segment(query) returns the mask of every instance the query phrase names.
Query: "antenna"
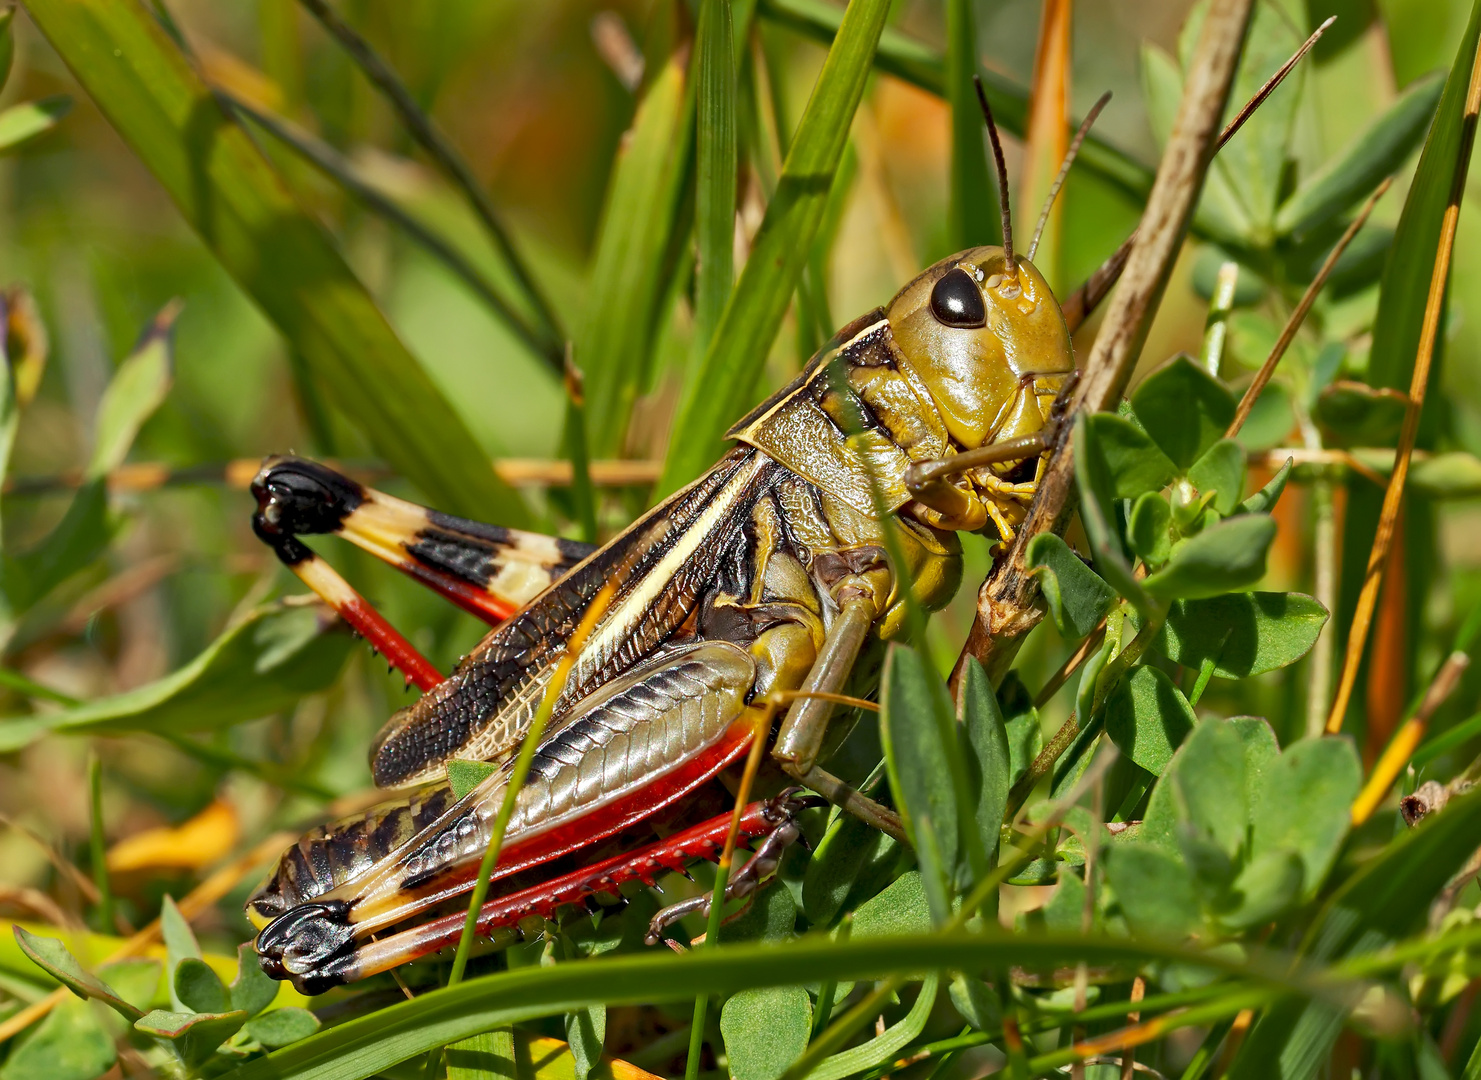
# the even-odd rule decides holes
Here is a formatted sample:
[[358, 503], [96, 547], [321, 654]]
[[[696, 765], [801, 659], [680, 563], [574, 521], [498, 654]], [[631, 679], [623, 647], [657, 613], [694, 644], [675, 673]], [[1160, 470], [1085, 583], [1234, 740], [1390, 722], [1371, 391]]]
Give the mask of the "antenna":
[[1014, 259], [1012, 244], [1012, 231], [1008, 179], [1004, 156], [999, 136], [980, 76], [974, 75], [973, 80], [977, 96], [988, 130], [994, 154], [998, 179], [1002, 220], [1003, 246], [1009, 274], [1016, 275], [1016, 263]]
[[1084, 140], [1093, 124], [1113, 95], [1108, 90], [1098, 100], [1086, 116], [1072, 140], [1056, 177], [1048, 193], [1027, 252], [1027, 258], [1032, 261], [1047, 223], [1050, 211]]

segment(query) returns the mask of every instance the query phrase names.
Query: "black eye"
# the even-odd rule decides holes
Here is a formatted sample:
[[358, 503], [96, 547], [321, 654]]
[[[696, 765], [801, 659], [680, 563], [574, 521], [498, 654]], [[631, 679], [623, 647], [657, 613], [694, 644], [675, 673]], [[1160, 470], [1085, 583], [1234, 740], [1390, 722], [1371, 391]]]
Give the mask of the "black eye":
[[985, 305], [978, 285], [971, 275], [960, 266], [951, 270], [938, 281], [932, 291], [930, 304], [933, 315], [943, 325], [958, 328], [976, 328], [984, 326], [986, 321]]

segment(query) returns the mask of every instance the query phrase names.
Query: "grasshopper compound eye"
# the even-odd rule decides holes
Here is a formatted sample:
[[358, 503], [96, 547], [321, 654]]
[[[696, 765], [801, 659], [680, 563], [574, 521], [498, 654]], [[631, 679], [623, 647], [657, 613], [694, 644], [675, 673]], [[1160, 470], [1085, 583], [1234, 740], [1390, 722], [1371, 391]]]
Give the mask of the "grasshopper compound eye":
[[931, 293], [930, 304], [932, 313], [938, 322], [946, 326], [963, 329], [982, 328], [986, 323], [987, 313], [979, 286], [970, 273], [961, 267], [957, 267], [946, 274], [937, 282]]

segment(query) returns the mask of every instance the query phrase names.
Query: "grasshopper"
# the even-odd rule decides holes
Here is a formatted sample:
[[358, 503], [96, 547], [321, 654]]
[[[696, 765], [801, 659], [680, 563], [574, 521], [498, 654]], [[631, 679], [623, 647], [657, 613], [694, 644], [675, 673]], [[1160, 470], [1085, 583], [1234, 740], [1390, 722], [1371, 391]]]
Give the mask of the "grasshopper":
[[[737, 445], [706, 473], [599, 547], [460, 520], [368, 489], [318, 463], [270, 457], [253, 482], [258, 537], [424, 692], [387, 722], [370, 751], [375, 784], [404, 791], [367, 812], [314, 829], [291, 848], [247, 906], [264, 970], [310, 993], [379, 972], [454, 944], [516, 753], [575, 628], [604, 588], [604, 604], [559, 693], [509, 823], [477, 932], [507, 942], [521, 921], [717, 853], [731, 814], [703, 818], [707, 784], [760, 739], [792, 788], [742, 810], [741, 835], [760, 840], [726, 892], [743, 897], [773, 872], [810, 791], [900, 838], [899, 818], [822, 767], [842, 732], [829, 729], [834, 696], [867, 693], [884, 643], [902, 632], [907, 589], [927, 611], [945, 605], [961, 583], [960, 530], [1010, 540], [1032, 500], [1056, 424], [1055, 404], [1075, 370], [1069, 330], [1059, 304], [1031, 260], [1013, 251], [999, 150], [1005, 244], [972, 248], [930, 266], [882, 306], [849, 323], [786, 385], [729, 429]], [[445, 678], [299, 538], [319, 533], [346, 537], [495, 626]], [[493, 763], [498, 767], [462, 798], [455, 797], [446, 769], [454, 758]], [[696, 904], [664, 908], [650, 926], [650, 941]], [[774, 702], [788, 691], [794, 699], [773, 731]]]

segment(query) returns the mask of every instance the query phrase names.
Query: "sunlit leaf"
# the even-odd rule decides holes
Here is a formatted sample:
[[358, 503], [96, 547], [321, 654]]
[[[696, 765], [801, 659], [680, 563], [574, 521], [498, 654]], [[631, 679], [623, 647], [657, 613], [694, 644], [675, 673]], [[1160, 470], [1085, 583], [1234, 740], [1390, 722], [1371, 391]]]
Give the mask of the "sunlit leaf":
[[1220, 514], [1228, 516], [1238, 507], [1243, 496], [1246, 456], [1244, 448], [1232, 439], [1222, 439], [1215, 443], [1188, 468], [1188, 479], [1202, 494], [1215, 493], [1212, 504]]
[[89, 479], [98, 479], [115, 470], [122, 464], [141, 426], [163, 403], [172, 383], [173, 369], [171, 331], [180, 306], [172, 303], [157, 315], [133, 350], [118, 367], [100, 401], [95, 426], [93, 451], [87, 470]]
[[1164, 629], [1153, 646], [1175, 662], [1196, 670], [1206, 661], [1214, 661], [1214, 676], [1229, 679], [1243, 678], [1284, 667], [1301, 658], [1311, 649], [1328, 618], [1328, 612], [1317, 600], [1300, 593], [1258, 592], [1230, 594], [1203, 599], [1176, 600], [1170, 605]]
[[173, 982], [174, 997], [191, 1011], [199, 1013], [223, 1013], [233, 1011], [231, 999], [226, 987], [214, 970], [201, 959], [194, 957], [185, 957], [179, 961], [174, 971]]
[[248, 1036], [265, 1046], [271, 1048], [286, 1046], [310, 1036], [320, 1027], [320, 1023], [313, 1013], [298, 1007], [287, 1007], [269, 1011], [248, 1020], [245, 1025]]
[[242, 1028], [248, 1019], [243, 1012], [230, 1012], [222, 1014], [195, 1013], [155, 1010], [136, 1021], [134, 1027], [139, 1032], [171, 1043], [182, 1061], [188, 1068], [200, 1065], [212, 1056], [216, 1048]]
[[1106, 700], [1105, 726], [1107, 734], [1132, 761], [1155, 775], [1161, 775], [1196, 721], [1193, 711], [1167, 675], [1158, 668], [1139, 666], [1113, 690]]
[[142, 1011], [120, 996], [113, 988], [85, 969], [60, 940], [33, 935], [17, 924], [13, 929], [15, 940], [28, 958], [80, 997], [96, 999], [108, 1005], [131, 1022], [142, 1015]]
[[1057, 534], [1041, 533], [1030, 541], [1026, 553], [1026, 564], [1039, 572], [1040, 586], [1057, 629], [1067, 640], [1077, 640], [1088, 635], [1115, 604], [1117, 593], [1078, 557]]
[[282, 984], [270, 978], [262, 969], [254, 946], [250, 942], [239, 945], [237, 954], [238, 962], [237, 974], [229, 986], [231, 1010], [243, 1011], [250, 1017], [255, 1017], [276, 999]]
[[1180, 471], [1185, 470], [1222, 437], [1235, 412], [1235, 401], [1230, 391], [1186, 354], [1181, 354], [1140, 382], [1131, 396], [1132, 407], [1144, 430]]
[[1248, 514], [1231, 518], [1173, 546], [1170, 562], [1164, 568], [1146, 579], [1144, 585], [1147, 592], [1162, 599], [1210, 597], [1252, 585], [1264, 577], [1267, 553], [1276, 533], [1276, 523], [1266, 514]]
[[731, 996], [722, 1009], [720, 1022], [731, 1074], [737, 1080], [777, 1080], [794, 1060], [806, 1049], [811, 1030], [812, 1008], [808, 994], [800, 987], [773, 987], [744, 991]]
[[1278, 850], [1294, 852], [1303, 861], [1305, 892], [1313, 895], [1325, 880], [1350, 825], [1350, 808], [1360, 789], [1363, 772], [1355, 748], [1349, 739], [1318, 736], [1305, 738], [1287, 747], [1265, 775], [1251, 801], [1252, 847], [1256, 854]]

